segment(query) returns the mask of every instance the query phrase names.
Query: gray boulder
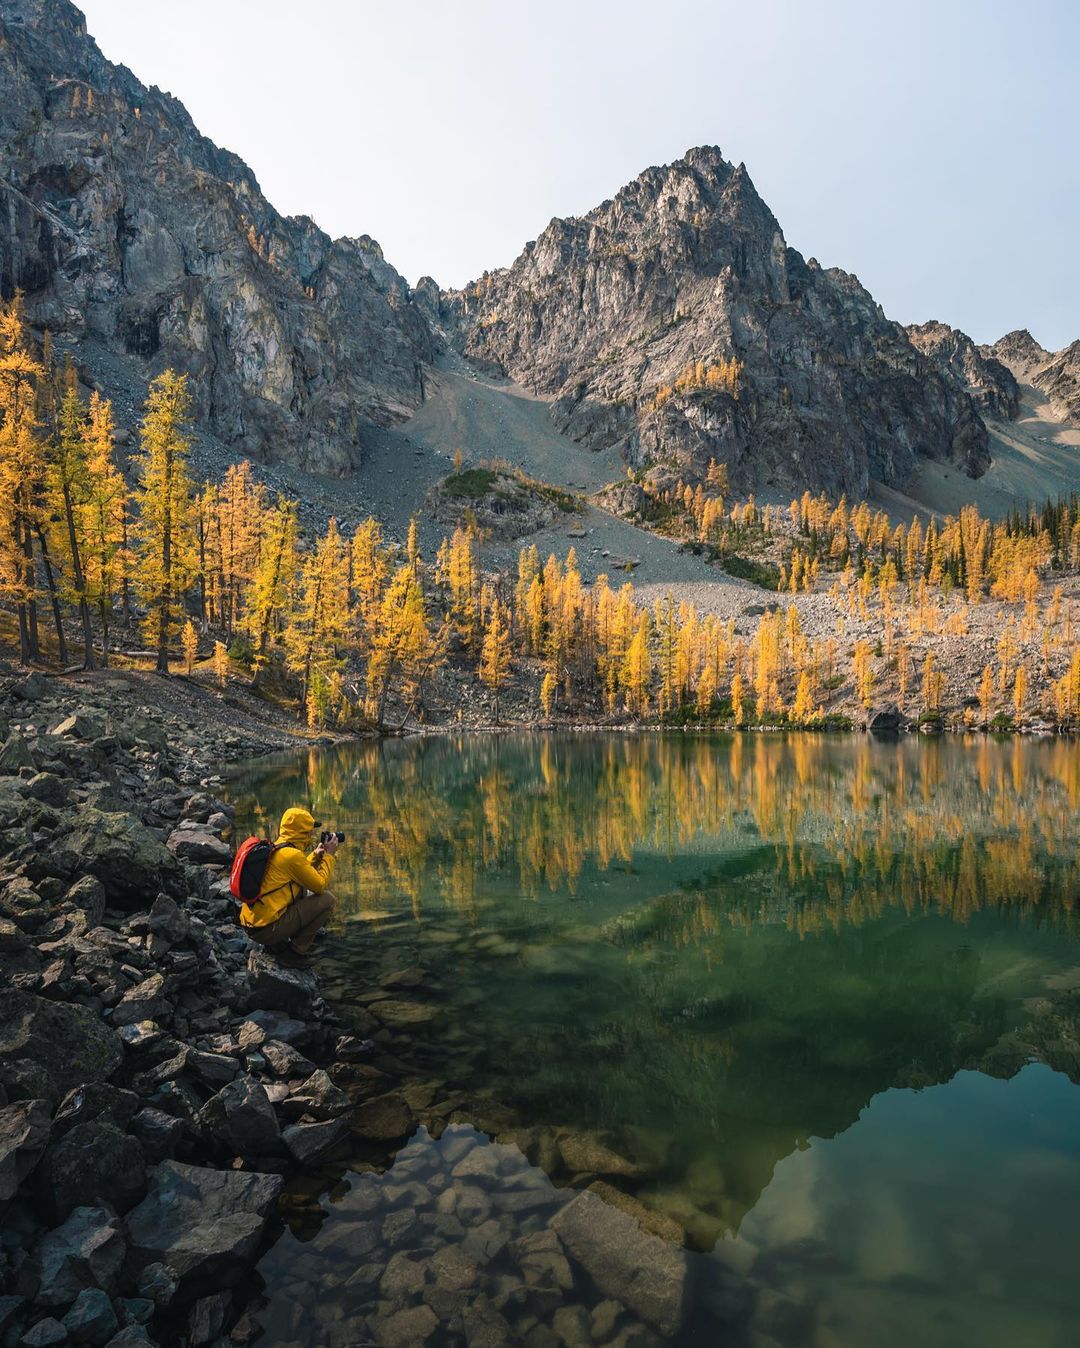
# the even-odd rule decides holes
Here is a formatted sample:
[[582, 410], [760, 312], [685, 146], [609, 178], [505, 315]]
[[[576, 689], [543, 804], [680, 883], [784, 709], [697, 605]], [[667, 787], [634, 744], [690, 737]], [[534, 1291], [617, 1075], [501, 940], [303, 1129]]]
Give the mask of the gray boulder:
[[219, 837], [204, 828], [187, 829], [179, 828], [171, 833], [166, 844], [171, 853], [180, 860], [192, 865], [211, 864], [229, 865], [233, 857], [232, 848]]
[[86, 1082], [108, 1080], [122, 1063], [123, 1051], [117, 1036], [93, 1013], [85, 1008], [52, 1002], [16, 989], [0, 990], [0, 1084], [7, 1084], [8, 1075], [19, 1060], [28, 1060], [37, 1068], [45, 1096], [52, 1105], [75, 1087]]
[[85, 804], [79, 810], [65, 842], [78, 856], [81, 868], [101, 880], [109, 901], [126, 907], [144, 905], [160, 891], [179, 893], [183, 874], [179, 863], [154, 833], [133, 816], [125, 813], [105, 812]]
[[214, 1343], [218, 1342], [231, 1304], [231, 1294], [227, 1292], [219, 1292], [201, 1298], [192, 1306], [188, 1320], [188, 1348], [205, 1348]]
[[309, 1013], [313, 1002], [319, 995], [319, 987], [315, 975], [306, 971], [287, 969], [278, 963], [270, 953], [260, 947], [254, 947], [249, 953], [247, 966], [251, 984], [251, 1001], [259, 1008], [299, 1015]]
[[124, 1213], [146, 1193], [145, 1161], [142, 1147], [136, 1139], [100, 1118], [73, 1126], [59, 1141], [50, 1145], [38, 1166], [35, 1183], [41, 1207], [54, 1221], [63, 1219], [76, 1208], [106, 1204], [117, 1212]]
[[190, 923], [174, 899], [162, 893], [156, 897], [151, 907], [148, 920], [149, 930], [154, 934], [162, 937], [173, 945], [181, 943], [190, 936]]
[[86, 913], [88, 927], [93, 928], [102, 922], [106, 904], [106, 897], [103, 885], [95, 876], [87, 875], [82, 877], [71, 886], [65, 896], [65, 900], [75, 905]]
[[317, 1163], [330, 1153], [350, 1132], [344, 1119], [333, 1119], [324, 1122], [291, 1125], [283, 1130], [282, 1138], [291, 1155], [304, 1166]]
[[178, 1280], [171, 1270], [161, 1263], [146, 1265], [139, 1273], [136, 1284], [140, 1296], [149, 1300], [160, 1309], [169, 1305], [175, 1296], [178, 1289]]
[[867, 724], [870, 731], [876, 734], [893, 735], [898, 733], [902, 724], [902, 717], [898, 707], [891, 705], [874, 710], [870, 713]]
[[24, 701], [31, 702], [38, 701], [47, 696], [49, 689], [49, 683], [45, 676], [37, 671], [33, 671], [13, 687], [11, 691], [15, 698]]
[[27, 781], [26, 788], [28, 796], [45, 804], [62, 808], [69, 803], [70, 797], [68, 784], [64, 779], [52, 772], [39, 772]]
[[65, 717], [49, 731], [50, 735], [60, 737], [67, 736], [83, 740], [94, 740], [105, 734], [105, 722], [100, 718], [82, 711], [78, 711]]
[[129, 989], [113, 1009], [110, 1023], [118, 1027], [156, 1019], [166, 1014], [171, 1008], [165, 992], [165, 980], [161, 974], [155, 973]]
[[0, 750], [0, 773], [16, 775], [22, 768], [37, 769], [36, 761], [27, 741], [19, 731], [12, 731]]
[[127, 1223], [132, 1263], [136, 1269], [159, 1262], [171, 1270], [183, 1287], [204, 1280], [213, 1288], [231, 1284], [247, 1270], [256, 1251], [283, 1184], [279, 1176], [247, 1172], [208, 1170], [167, 1160], [158, 1167], [152, 1189], [142, 1203], [128, 1214]]
[[20, 1288], [43, 1308], [67, 1307], [83, 1289], [96, 1287], [108, 1292], [112, 1291], [124, 1260], [125, 1248], [118, 1218], [106, 1209], [85, 1207], [74, 1210], [61, 1225], [43, 1238], [20, 1273]]
[[50, 1316], [42, 1319], [26, 1330], [18, 1339], [19, 1348], [56, 1348], [68, 1342], [67, 1332], [62, 1323]]
[[309, 1115], [315, 1119], [324, 1120], [342, 1114], [352, 1106], [347, 1094], [333, 1083], [327, 1072], [321, 1069], [314, 1072], [285, 1103], [284, 1111], [288, 1117], [293, 1118]]
[[109, 1296], [99, 1288], [85, 1288], [77, 1297], [63, 1319], [63, 1327], [70, 1339], [77, 1344], [86, 1344], [101, 1348], [121, 1327]]
[[294, 1047], [302, 1048], [312, 1043], [316, 1037], [316, 1030], [307, 1022], [273, 1010], [257, 1009], [249, 1012], [237, 1031], [237, 1042], [244, 1051], [257, 1047], [269, 1040], [279, 1040]]
[[184, 1133], [184, 1125], [181, 1119], [152, 1107], [146, 1107], [135, 1114], [130, 1126], [132, 1133], [141, 1143], [146, 1158], [152, 1163], [172, 1158]]
[[550, 1224], [572, 1257], [606, 1296], [622, 1302], [664, 1336], [675, 1336], [683, 1320], [687, 1262], [685, 1252], [665, 1241], [642, 1232], [634, 1218], [609, 1206], [597, 1195], [584, 1191], [557, 1213]]
[[275, 1112], [264, 1087], [245, 1074], [229, 1083], [207, 1102], [200, 1113], [199, 1120], [207, 1132], [240, 1155], [247, 1158], [271, 1156], [282, 1153], [281, 1133]]
[[275, 1039], [267, 1039], [259, 1048], [274, 1075], [281, 1078], [308, 1079], [316, 1069], [315, 1064], [291, 1045]]
[[53, 1140], [58, 1139], [77, 1125], [99, 1119], [109, 1123], [122, 1131], [126, 1129], [139, 1107], [139, 1100], [135, 1093], [107, 1082], [86, 1082], [68, 1092], [61, 1102], [53, 1120]]
[[36, 1166], [48, 1142], [50, 1134], [50, 1113], [45, 1100], [35, 1099], [10, 1104], [0, 1110], [0, 1202], [6, 1202], [13, 1197], [21, 1184]]
[[122, 1329], [106, 1343], [105, 1348], [156, 1348], [155, 1341], [151, 1339], [145, 1329], [140, 1324], [131, 1324]]

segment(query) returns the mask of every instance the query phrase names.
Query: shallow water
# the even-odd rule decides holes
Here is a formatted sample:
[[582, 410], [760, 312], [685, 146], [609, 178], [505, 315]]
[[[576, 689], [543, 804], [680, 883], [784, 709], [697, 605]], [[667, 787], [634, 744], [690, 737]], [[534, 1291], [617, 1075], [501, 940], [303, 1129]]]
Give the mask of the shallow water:
[[[1073, 1271], [1080, 1248], [1080, 936], [1073, 910], [1080, 890], [1080, 748], [1067, 742], [749, 736], [474, 737], [345, 746], [255, 765], [232, 780], [240, 829], [261, 828], [288, 804], [311, 803], [327, 824], [348, 832], [333, 885], [345, 912], [319, 963], [327, 993], [413, 1083], [412, 1103], [429, 1125], [384, 1174], [332, 1173], [295, 1188], [290, 1230], [263, 1261], [274, 1295], [264, 1317], [271, 1343], [321, 1342], [459, 1341], [586, 1342], [723, 1342], [791, 1345], [1073, 1344], [1080, 1290]], [[569, 1272], [537, 1264], [561, 1221]], [[638, 1285], [643, 1266], [665, 1294], [651, 1303]], [[599, 1255], [575, 1229], [592, 1224], [602, 1233]], [[611, 1203], [627, 1206], [656, 1235], [644, 1236]], [[625, 1250], [625, 1269], [604, 1263], [603, 1248]], [[599, 1181], [601, 1199], [575, 1189]]]

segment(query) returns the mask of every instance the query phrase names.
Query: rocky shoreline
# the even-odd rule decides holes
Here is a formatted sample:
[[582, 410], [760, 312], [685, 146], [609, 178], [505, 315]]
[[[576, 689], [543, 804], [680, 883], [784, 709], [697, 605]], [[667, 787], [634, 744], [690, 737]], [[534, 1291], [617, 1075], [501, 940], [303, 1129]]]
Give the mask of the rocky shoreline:
[[187, 687], [179, 711], [169, 682], [120, 672], [66, 680], [0, 667], [0, 1186], [0, 1339], [25, 1348], [76, 1343], [124, 1348], [182, 1341], [192, 1345], [253, 1342], [260, 1328], [243, 1310], [255, 1261], [280, 1228], [276, 1203], [288, 1176], [333, 1154], [348, 1134], [352, 1101], [339, 1082], [363, 1073], [364, 1045], [341, 1033], [311, 974], [286, 971], [248, 941], [237, 923], [225, 876], [232, 808], [214, 795], [219, 765], [299, 743], [287, 729], [221, 708], [221, 700]]

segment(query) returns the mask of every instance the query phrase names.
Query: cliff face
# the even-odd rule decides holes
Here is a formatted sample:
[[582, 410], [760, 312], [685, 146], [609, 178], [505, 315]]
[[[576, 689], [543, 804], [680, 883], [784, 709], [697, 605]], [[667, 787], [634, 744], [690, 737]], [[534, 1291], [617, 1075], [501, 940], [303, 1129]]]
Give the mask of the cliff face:
[[[711, 458], [726, 463], [733, 483], [743, 488], [794, 483], [860, 495], [872, 479], [903, 484], [922, 456], [951, 461], [976, 476], [989, 462], [987, 433], [967, 392], [911, 343], [852, 275], [822, 268], [787, 246], [779, 225], [755, 189], [744, 167], [729, 165], [715, 148], [699, 148], [669, 166], [649, 169], [616, 196], [580, 219], [554, 220], [511, 266], [443, 298], [442, 312], [469, 357], [501, 369], [555, 401], [554, 416], [561, 430], [594, 448], [617, 444], [634, 463], [672, 462], [691, 474], [703, 471]], [[707, 374], [734, 358], [742, 368], [734, 387]]]
[[987, 350], [1014, 373], [1019, 379], [1032, 384], [1047, 396], [1055, 413], [1063, 419], [1080, 422], [1080, 341], [1075, 341], [1056, 353], [1047, 352], [1025, 328], [1008, 333]]
[[283, 219], [266, 200], [247, 165], [200, 135], [180, 102], [104, 59], [69, 0], [0, 0], [0, 291], [24, 290], [30, 320], [76, 342], [92, 340], [129, 359], [142, 380], [168, 365], [190, 372], [200, 423], [239, 452], [330, 473], [343, 473], [360, 464], [364, 423], [389, 424], [409, 414], [422, 399], [422, 364], [433, 356], [431, 328], [402, 279], [370, 238], [333, 241], [306, 218]]
[[981, 413], [1000, 420], [1012, 420], [1019, 412], [1019, 390], [1017, 381], [1010, 369], [984, 349], [979, 347], [963, 332], [935, 320], [919, 325], [908, 325], [905, 330], [911, 343], [925, 355], [932, 359], [957, 388], [967, 393]]

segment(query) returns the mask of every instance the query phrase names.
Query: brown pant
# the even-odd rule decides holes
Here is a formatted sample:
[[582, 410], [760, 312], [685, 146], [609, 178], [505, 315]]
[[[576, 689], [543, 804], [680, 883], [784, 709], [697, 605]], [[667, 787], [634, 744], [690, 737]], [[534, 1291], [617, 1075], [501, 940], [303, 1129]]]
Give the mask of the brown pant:
[[302, 953], [310, 949], [316, 934], [330, 918], [336, 901], [334, 895], [327, 890], [319, 894], [306, 894], [294, 901], [276, 921], [261, 927], [245, 927], [246, 934], [257, 943], [271, 948], [291, 940], [294, 949]]

